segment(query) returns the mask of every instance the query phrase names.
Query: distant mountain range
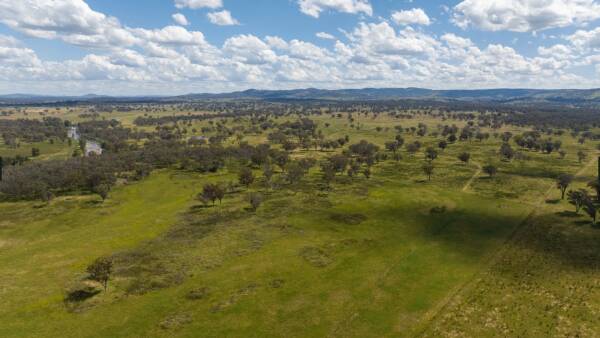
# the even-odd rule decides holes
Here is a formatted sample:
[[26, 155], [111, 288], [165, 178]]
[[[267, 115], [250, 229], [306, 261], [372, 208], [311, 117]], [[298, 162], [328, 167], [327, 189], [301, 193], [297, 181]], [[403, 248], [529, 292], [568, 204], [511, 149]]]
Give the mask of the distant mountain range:
[[551, 90], [529, 89], [496, 89], [474, 90], [434, 90], [419, 88], [373, 88], [329, 90], [309, 88], [308, 89], [286, 90], [250, 90], [218, 94], [191, 94], [176, 96], [147, 96], [115, 97], [90, 94], [82, 96], [43, 96], [22, 94], [0, 95], [0, 104], [8, 105], [15, 104], [53, 104], [70, 102], [89, 103], [117, 103], [140, 102], [186, 102], [208, 100], [263, 100], [267, 101], [296, 100], [348, 101], [359, 100], [404, 100], [408, 99], [419, 100], [446, 101], [470, 101], [508, 104], [539, 103], [563, 105], [586, 106], [600, 107], [600, 89], [568, 90], [563, 89]]

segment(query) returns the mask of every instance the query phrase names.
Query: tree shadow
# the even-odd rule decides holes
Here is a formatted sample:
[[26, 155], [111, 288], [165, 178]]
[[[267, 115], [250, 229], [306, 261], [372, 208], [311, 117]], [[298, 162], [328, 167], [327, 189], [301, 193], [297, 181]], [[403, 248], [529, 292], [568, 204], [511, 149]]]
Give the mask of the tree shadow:
[[556, 216], [557, 215], [561, 217], [569, 218], [582, 217], [582, 215], [573, 211], [568, 211], [564, 210], [566, 211], [556, 212]]
[[[585, 217], [570, 211], [559, 213], [549, 213], [524, 219], [517, 215], [505, 215], [490, 209], [479, 210], [475, 208], [463, 209], [459, 206], [444, 213], [421, 213], [410, 230], [421, 237], [426, 241], [430, 241], [442, 246], [447, 250], [470, 258], [489, 255], [491, 245], [498, 245], [498, 241], [523, 249], [533, 255], [547, 258], [551, 257], [558, 264], [562, 264], [566, 267], [587, 271], [591, 268], [598, 269], [600, 260], [600, 233], [585, 226], [591, 226], [591, 219], [584, 218], [580, 220], [575, 217]], [[414, 212], [414, 205], [412, 210], [403, 209], [389, 210], [390, 216], [402, 219], [402, 213]], [[573, 223], [584, 226], [578, 228]], [[562, 217], [569, 217], [569, 221]]]
[[80, 303], [88, 299], [93, 297], [101, 292], [101, 290], [93, 288], [83, 288], [79, 289], [73, 290], [69, 292], [66, 294], [64, 301], [70, 303]]
[[200, 210], [209, 209], [215, 207], [212, 205], [208, 205], [200, 204], [198, 205], [194, 205], [190, 207], [191, 212], [192, 211], [196, 211]]

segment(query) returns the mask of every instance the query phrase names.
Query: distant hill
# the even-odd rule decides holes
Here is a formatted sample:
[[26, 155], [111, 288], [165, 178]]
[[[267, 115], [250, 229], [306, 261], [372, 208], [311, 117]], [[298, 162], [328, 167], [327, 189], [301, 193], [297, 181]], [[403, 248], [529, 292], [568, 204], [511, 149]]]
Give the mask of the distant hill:
[[244, 91], [216, 94], [191, 94], [176, 96], [153, 96], [113, 97], [90, 94], [83, 96], [45, 96], [21, 94], [0, 95], [0, 104], [36, 104], [70, 102], [108, 103], [147, 102], [186, 102], [200, 100], [232, 100], [236, 99], [255, 100], [332, 100], [336, 101], [365, 100], [380, 100], [423, 99], [441, 101], [467, 101], [492, 102], [510, 104], [537, 103], [564, 104], [580, 106], [600, 106], [600, 89], [570, 90], [561, 89], [551, 90], [529, 89], [496, 89], [474, 90], [434, 90], [419, 88], [372, 88], [328, 90], [322, 89], [308, 88], [293, 90], [260, 90], [252, 89]]

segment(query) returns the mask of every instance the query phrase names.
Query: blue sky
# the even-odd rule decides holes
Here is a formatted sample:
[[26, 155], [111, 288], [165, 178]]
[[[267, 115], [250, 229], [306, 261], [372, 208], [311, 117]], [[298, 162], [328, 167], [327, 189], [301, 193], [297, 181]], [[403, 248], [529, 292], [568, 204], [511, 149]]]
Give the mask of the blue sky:
[[76, 94], [93, 93], [119, 95], [170, 94], [240, 90], [251, 88], [358, 88], [363, 87], [492, 88], [499, 87], [576, 88], [600, 87], [600, 2], [593, 0], [461, 0], [456, 1], [356, 0], [75, 0], [0, 0], [0, 93]]

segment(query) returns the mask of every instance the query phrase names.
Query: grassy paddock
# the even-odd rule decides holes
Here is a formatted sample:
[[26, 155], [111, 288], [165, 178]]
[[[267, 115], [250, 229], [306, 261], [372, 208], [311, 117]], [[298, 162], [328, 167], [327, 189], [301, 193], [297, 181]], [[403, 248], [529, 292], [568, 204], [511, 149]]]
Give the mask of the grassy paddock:
[[[236, 180], [236, 172], [223, 171], [211, 176], [167, 170], [156, 172], [142, 182], [117, 187], [104, 204], [93, 196], [62, 197], [47, 205], [39, 203], [0, 203], [0, 336], [122, 337], [201, 336], [279, 337], [496, 336], [592, 336], [600, 329], [595, 318], [600, 311], [598, 251], [600, 234], [585, 217], [564, 211], [572, 208], [564, 201], [545, 203], [560, 195], [551, 185], [559, 172], [576, 173], [582, 166], [574, 156], [580, 148], [593, 155], [593, 144], [577, 145], [569, 135], [560, 136], [568, 157], [528, 153], [529, 160], [500, 161], [496, 153], [500, 145], [499, 139], [455, 143], [440, 153], [431, 182], [422, 174], [423, 152], [411, 156], [403, 150], [401, 162], [387, 161], [374, 166], [372, 179], [338, 177], [330, 190], [323, 188], [316, 168], [296, 186], [266, 191], [259, 180], [249, 190], [263, 192], [266, 201], [255, 213], [247, 209], [246, 190], [228, 193], [221, 204], [205, 207], [193, 199], [204, 183]], [[462, 123], [429, 119], [395, 120], [385, 116], [356, 118], [361, 129], [351, 129], [346, 118], [315, 117], [328, 139], [350, 135], [351, 143], [366, 139], [381, 146], [395, 137], [394, 124], [410, 127], [424, 120], [432, 131], [441, 123]], [[84, 275], [86, 265], [104, 254], [115, 259], [115, 273], [107, 291], [78, 304], [64, 304], [65, 292]], [[479, 166], [495, 162], [501, 170], [493, 179], [477, 173]], [[581, 172], [573, 187], [581, 187], [596, 173], [593, 165]], [[406, 143], [419, 139], [425, 146], [435, 146], [440, 138], [406, 135]], [[331, 152], [297, 150], [293, 157], [312, 156], [320, 159]], [[471, 151], [471, 164], [460, 163], [456, 158], [461, 151]], [[264, 141], [264, 135], [249, 135], [244, 138], [254, 144]], [[134, 112], [123, 117], [132, 122]], [[508, 128], [515, 134], [523, 129]]]

